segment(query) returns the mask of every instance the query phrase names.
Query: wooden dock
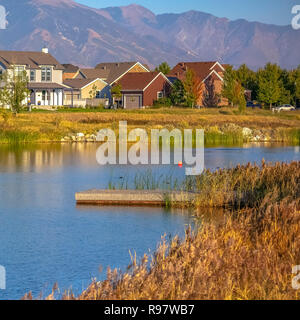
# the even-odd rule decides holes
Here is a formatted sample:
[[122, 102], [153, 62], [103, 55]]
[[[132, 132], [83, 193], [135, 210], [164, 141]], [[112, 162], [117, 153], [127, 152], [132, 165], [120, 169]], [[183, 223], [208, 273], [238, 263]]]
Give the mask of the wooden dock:
[[180, 204], [189, 203], [195, 200], [197, 194], [193, 193], [176, 191], [150, 190], [90, 190], [86, 191], [75, 193], [75, 198], [78, 205], [115, 205], [138, 206], [165, 206], [169, 204], [176, 205]]

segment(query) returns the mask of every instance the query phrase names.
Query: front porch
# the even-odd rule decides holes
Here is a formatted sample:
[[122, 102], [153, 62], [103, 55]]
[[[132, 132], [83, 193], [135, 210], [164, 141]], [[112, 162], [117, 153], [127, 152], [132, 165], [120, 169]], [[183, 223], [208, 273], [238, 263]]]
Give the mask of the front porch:
[[58, 84], [52, 83], [39, 84], [35, 83], [31, 83], [27, 86], [30, 91], [30, 99], [29, 103], [32, 105], [41, 106], [63, 106], [64, 102], [64, 87]]

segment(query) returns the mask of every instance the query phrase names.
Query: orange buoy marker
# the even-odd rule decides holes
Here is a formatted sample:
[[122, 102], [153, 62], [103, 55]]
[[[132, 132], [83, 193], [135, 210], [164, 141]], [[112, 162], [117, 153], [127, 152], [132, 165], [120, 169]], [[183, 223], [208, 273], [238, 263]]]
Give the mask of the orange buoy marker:
[[179, 162], [178, 165], [181, 169], [183, 165], [183, 163], [181, 162]]

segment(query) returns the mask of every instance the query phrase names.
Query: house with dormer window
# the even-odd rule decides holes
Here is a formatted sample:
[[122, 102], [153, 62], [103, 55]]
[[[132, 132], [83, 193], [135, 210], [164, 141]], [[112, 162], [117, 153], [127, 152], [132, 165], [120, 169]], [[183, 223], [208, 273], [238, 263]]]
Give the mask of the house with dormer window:
[[15, 51], [0, 51], [0, 74], [5, 72], [19, 74], [23, 74], [25, 70], [28, 80], [28, 88], [30, 92], [30, 97], [28, 97], [28, 102], [33, 105], [42, 106], [59, 106], [63, 105], [64, 98], [63, 73], [64, 67], [49, 53], [47, 48], [43, 48], [41, 52]]

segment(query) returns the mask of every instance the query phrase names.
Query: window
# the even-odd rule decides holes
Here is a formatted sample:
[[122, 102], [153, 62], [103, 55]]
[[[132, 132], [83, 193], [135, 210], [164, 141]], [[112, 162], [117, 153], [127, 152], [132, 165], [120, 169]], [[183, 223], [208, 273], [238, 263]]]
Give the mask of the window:
[[43, 90], [42, 93], [42, 100], [45, 101], [50, 101], [50, 92], [45, 90]]
[[51, 67], [42, 67], [42, 74], [41, 79], [43, 82], [48, 81], [52, 81], [52, 74]]
[[160, 99], [164, 97], [164, 95], [162, 91], [158, 92], [157, 93], [157, 99]]
[[30, 81], [33, 82], [34, 82], [36, 78], [36, 74], [35, 70], [30, 70]]
[[24, 70], [25, 72], [25, 67], [23, 66], [15, 66], [14, 69], [15, 75], [19, 77], [23, 76]]

